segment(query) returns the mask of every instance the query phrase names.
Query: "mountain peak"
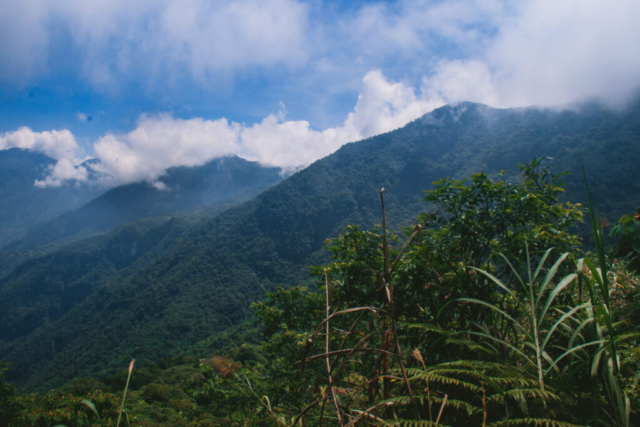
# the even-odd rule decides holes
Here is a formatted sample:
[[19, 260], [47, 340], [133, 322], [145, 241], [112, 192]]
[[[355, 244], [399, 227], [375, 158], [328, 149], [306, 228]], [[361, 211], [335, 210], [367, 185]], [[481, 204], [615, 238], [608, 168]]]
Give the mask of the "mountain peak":
[[482, 117], [486, 117], [492, 112], [497, 110], [486, 105], [468, 101], [464, 101], [453, 104], [448, 104], [438, 108], [422, 116], [408, 125], [415, 124], [419, 126], [427, 125], [440, 126], [445, 126], [460, 122], [466, 122], [470, 120], [476, 120]]

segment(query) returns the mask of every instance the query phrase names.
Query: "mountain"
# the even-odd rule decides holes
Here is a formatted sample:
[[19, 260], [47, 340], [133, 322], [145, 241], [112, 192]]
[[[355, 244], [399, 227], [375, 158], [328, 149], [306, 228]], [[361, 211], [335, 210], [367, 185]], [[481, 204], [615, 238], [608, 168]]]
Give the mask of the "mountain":
[[[34, 229], [23, 238], [5, 246], [3, 250], [23, 252], [45, 248], [53, 243], [58, 245], [109, 231], [122, 224], [144, 218], [159, 217], [175, 214], [181, 211], [189, 215], [194, 214], [190, 210], [210, 205], [216, 205], [218, 210], [246, 201], [282, 180], [279, 168], [261, 166], [256, 162], [250, 162], [235, 156], [215, 159], [201, 166], [195, 167], [179, 167], [168, 169], [165, 174], [159, 181], [160, 188], [144, 182], [120, 186], [110, 190], [101, 196], [76, 210], [64, 214], [57, 218]], [[208, 211], [216, 212], [216, 208], [212, 207]]]
[[[550, 156], [553, 171], [568, 170], [566, 200], [582, 203], [585, 194], [580, 169], [582, 161], [598, 194], [601, 212], [613, 219], [640, 206], [640, 182], [635, 178], [640, 160], [640, 101], [619, 112], [591, 103], [568, 110], [536, 109], [495, 109], [470, 102], [443, 107], [395, 131], [343, 146], [340, 150], [297, 173], [248, 202], [186, 228], [153, 251], [147, 251], [143, 262], [118, 270], [100, 264], [107, 243], [104, 235], [23, 263], [0, 282], [0, 301], [12, 308], [10, 315], [0, 307], [0, 359], [14, 362], [6, 377], [23, 389], [44, 389], [83, 375], [103, 375], [135, 357], [142, 365], [197, 348], [210, 352], [216, 349], [206, 345], [210, 338], [247, 318], [249, 303], [259, 299], [275, 287], [309, 283], [307, 266], [326, 259], [321, 250], [325, 238], [337, 235], [348, 223], [369, 226], [380, 222], [379, 191], [383, 187], [389, 191], [385, 199], [387, 218], [391, 225], [406, 224], [427, 208], [422, 200], [422, 190], [429, 189], [433, 181], [446, 176], [462, 178], [479, 171], [517, 170], [517, 163], [529, 162], [533, 157]], [[67, 290], [74, 285], [81, 298]], [[86, 253], [82, 261], [74, 251]], [[45, 279], [56, 276], [55, 284]]]
[[7, 150], [0, 150], [0, 201], [2, 205], [0, 212], [0, 247], [13, 240], [21, 238], [37, 225], [50, 220], [65, 212], [79, 207], [101, 194], [105, 190], [98, 187], [82, 184], [75, 185], [67, 184], [59, 187], [39, 188], [34, 185], [35, 180], [42, 180], [47, 174], [49, 168], [55, 166], [56, 160], [39, 153], [17, 148], [12, 148]]

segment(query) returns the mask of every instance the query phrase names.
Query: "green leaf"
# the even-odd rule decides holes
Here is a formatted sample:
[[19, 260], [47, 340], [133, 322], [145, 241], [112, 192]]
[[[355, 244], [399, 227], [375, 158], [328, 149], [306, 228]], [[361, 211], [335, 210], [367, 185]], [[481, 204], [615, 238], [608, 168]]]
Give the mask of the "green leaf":
[[101, 419], [99, 414], [96, 408], [95, 404], [90, 401], [86, 399], [83, 399], [79, 402], [82, 404], [86, 406], [95, 414], [98, 419], [99, 422], [101, 422]]

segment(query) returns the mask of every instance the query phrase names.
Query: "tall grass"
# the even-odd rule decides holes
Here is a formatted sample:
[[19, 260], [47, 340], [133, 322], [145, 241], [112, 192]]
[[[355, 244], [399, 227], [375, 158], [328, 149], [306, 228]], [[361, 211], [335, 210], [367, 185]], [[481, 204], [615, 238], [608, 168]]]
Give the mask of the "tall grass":
[[[124, 391], [123, 392], [123, 396], [119, 413], [117, 421], [116, 427], [119, 427], [120, 422], [122, 413], [124, 412], [124, 405], [128, 388], [133, 368], [135, 360], [133, 359], [132, 359], [129, 366], [127, 379]], [[128, 427], [130, 427], [129, 424], [128, 418], [125, 413], [125, 422]]]
[[[509, 266], [520, 287], [519, 292], [515, 291], [489, 272], [477, 268], [469, 267], [485, 275], [502, 290], [515, 306], [514, 312], [523, 311], [523, 319], [518, 319], [503, 309], [488, 302], [472, 298], [461, 298], [457, 300], [487, 307], [510, 322], [524, 338], [519, 347], [505, 340], [485, 332], [468, 331], [468, 333], [493, 341], [508, 348], [520, 356], [537, 370], [540, 391], [545, 391], [544, 378], [551, 369], [556, 368], [561, 360], [585, 347], [600, 344], [596, 342], [589, 342], [567, 348], [555, 359], [546, 351], [556, 332], [562, 329], [571, 328], [571, 320], [576, 320], [576, 312], [589, 307], [590, 302], [569, 308], [555, 302], [561, 294], [570, 284], [577, 280], [577, 274], [573, 273], [566, 276], [554, 286], [552, 282], [559, 268], [569, 255], [565, 253], [555, 262], [541, 281], [538, 280], [552, 249], [546, 251], [534, 272], [532, 271], [529, 250], [525, 243], [526, 263], [526, 280], [523, 279], [505, 256], [500, 254]], [[580, 321], [577, 329], [582, 329], [589, 320]]]
[[602, 343], [597, 350], [591, 354], [591, 376], [594, 381], [601, 384], [609, 403], [608, 417], [617, 425], [625, 427], [630, 426], [630, 414], [631, 404], [629, 399], [622, 390], [618, 376], [620, 370], [621, 362], [617, 347], [619, 336], [616, 323], [616, 318], [611, 301], [612, 288], [605, 249], [603, 229], [598, 208], [597, 199], [589, 190], [586, 173], [584, 167], [582, 169], [587, 197], [590, 223], [596, 252], [597, 265], [590, 259], [586, 257], [579, 261], [578, 267], [587, 267], [578, 269], [581, 283], [585, 285], [587, 289], [592, 309], [584, 311], [583, 316], [589, 323], [589, 328], [584, 332], [591, 336], [600, 339]]

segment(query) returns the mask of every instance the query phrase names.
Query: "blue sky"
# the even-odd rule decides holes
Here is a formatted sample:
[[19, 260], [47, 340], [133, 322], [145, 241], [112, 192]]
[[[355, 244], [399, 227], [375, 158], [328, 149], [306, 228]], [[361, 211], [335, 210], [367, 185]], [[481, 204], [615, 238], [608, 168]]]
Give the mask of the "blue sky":
[[410, 1], [235, 0], [152, 0], [128, 1], [32, 0], [21, 2], [2, 0], [0, 4], [0, 149], [19, 147], [40, 151], [60, 160], [40, 186], [87, 180], [87, 169], [79, 164], [90, 155], [100, 161], [95, 168], [101, 183], [108, 186], [143, 180], [154, 183], [169, 166], [200, 164], [220, 155], [234, 154], [293, 171], [334, 151], [342, 144], [395, 129], [443, 104], [467, 100], [502, 107], [534, 105], [553, 106], [594, 98], [620, 105], [640, 86], [640, 31], [635, 21], [640, 14], [640, 3], [629, 0], [609, 1], [488, 0]]

